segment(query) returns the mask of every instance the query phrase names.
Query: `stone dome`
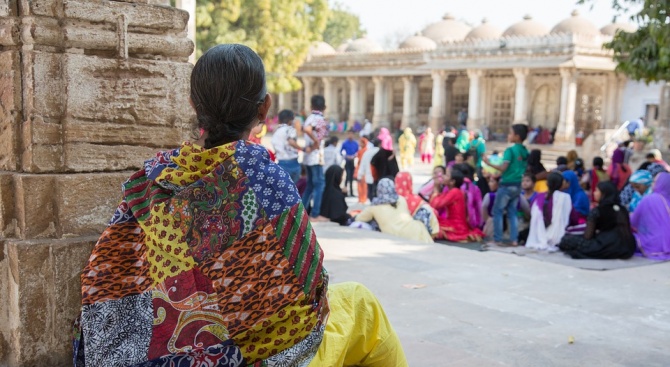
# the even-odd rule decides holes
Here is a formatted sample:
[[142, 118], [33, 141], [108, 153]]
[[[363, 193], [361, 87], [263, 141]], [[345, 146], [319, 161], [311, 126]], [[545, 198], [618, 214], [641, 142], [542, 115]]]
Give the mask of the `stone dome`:
[[416, 49], [431, 50], [436, 49], [437, 45], [435, 41], [429, 38], [424, 36], [420, 33], [415, 34], [417, 35], [411, 36], [406, 39], [399, 45], [399, 49]]
[[502, 30], [490, 24], [486, 18], [482, 19], [482, 24], [474, 28], [467, 34], [465, 38], [466, 40], [483, 39], [496, 39], [500, 38], [502, 34]]
[[308, 54], [310, 56], [312, 56], [327, 55], [336, 53], [336, 51], [332, 46], [327, 43], [323, 42], [318, 42], [309, 47]]
[[345, 52], [347, 48], [352, 41], [351, 39], [348, 39], [336, 48], [336, 52], [341, 53]]
[[549, 33], [549, 29], [543, 24], [539, 22], [532, 20], [532, 18], [529, 14], [523, 17], [523, 20], [510, 26], [503, 34], [503, 36], [513, 36], [520, 37], [537, 36], [541, 36], [545, 35]]
[[616, 23], [611, 23], [607, 25], [600, 29], [600, 31], [603, 35], [614, 36], [617, 30], [622, 30], [622, 31], [631, 33], [636, 31], [637, 27], [633, 24], [629, 23], [618, 22]]
[[382, 47], [372, 40], [365, 37], [354, 40], [348, 44], [344, 52], [374, 52], [383, 51]]
[[551, 31], [552, 34], [566, 34], [570, 33], [575, 34], [580, 34], [592, 36], [596, 36], [600, 35], [600, 31], [598, 29], [595, 25], [585, 18], [579, 15], [578, 11], [574, 10], [570, 15], [572, 16], [558, 23]]
[[457, 20], [450, 14], [446, 14], [443, 18], [443, 20], [429, 25], [421, 32], [424, 36], [431, 39], [436, 42], [447, 42], [460, 41], [464, 40], [467, 34], [471, 31], [471, 27], [462, 22]]

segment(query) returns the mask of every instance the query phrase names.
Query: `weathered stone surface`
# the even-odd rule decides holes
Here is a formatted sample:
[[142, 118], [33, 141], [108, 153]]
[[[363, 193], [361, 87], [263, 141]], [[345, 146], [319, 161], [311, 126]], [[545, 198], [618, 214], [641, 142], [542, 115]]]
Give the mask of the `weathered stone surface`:
[[0, 0], [0, 16], [16, 16], [17, 14], [17, 0]]
[[14, 175], [15, 193], [15, 207], [14, 211], [16, 216], [18, 227], [17, 237], [22, 238], [52, 238], [56, 236], [56, 220], [55, 189], [55, 176], [51, 175]]
[[20, 64], [18, 51], [2, 51], [0, 54], [0, 170], [16, 170], [19, 162], [18, 155], [18, 128], [21, 115], [21, 84], [20, 73], [18, 72]]
[[116, 24], [118, 16], [122, 14], [127, 17], [129, 27], [135, 26], [165, 30], [172, 30], [181, 32], [185, 30], [188, 20], [188, 13], [184, 11], [174, 8], [139, 4], [113, 1], [87, 1], [66, 1], [63, 6], [65, 18], [70, 18], [84, 20], [92, 22], [103, 22]]
[[145, 160], [156, 155], [157, 149], [143, 146], [117, 145], [102, 145], [83, 143], [66, 144], [64, 150], [65, 164], [68, 170], [78, 172], [95, 170], [96, 171], [120, 171], [140, 168]]
[[0, 46], [13, 46], [19, 44], [19, 27], [17, 18], [2, 18], [0, 21]]
[[114, 145], [133, 145], [151, 147], [177, 147], [185, 138], [181, 127], [147, 126], [106, 123], [75, 120], [73, 119], [68, 119], [64, 127], [65, 134], [64, 139], [64, 143], [84, 143]]
[[14, 237], [17, 226], [17, 217], [15, 211], [15, 189], [13, 175], [8, 172], [0, 172], [0, 238]]
[[2, 261], [10, 271], [1, 274], [2, 282], [8, 286], [8, 302], [4, 307], [9, 308], [10, 324], [3, 334], [10, 334], [6, 339], [9, 349], [7, 361], [9, 366], [62, 366], [71, 365], [72, 357], [71, 347], [72, 325], [78, 314], [80, 306], [80, 274], [95, 244], [97, 237], [85, 237], [72, 240], [12, 241], [5, 242], [6, 256]]

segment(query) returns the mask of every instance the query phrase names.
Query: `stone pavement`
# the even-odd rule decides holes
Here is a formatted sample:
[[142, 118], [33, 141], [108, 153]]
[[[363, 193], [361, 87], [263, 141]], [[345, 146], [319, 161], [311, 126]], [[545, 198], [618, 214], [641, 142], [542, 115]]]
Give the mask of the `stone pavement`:
[[[379, 233], [346, 228], [327, 223], [315, 225], [318, 238], [325, 253], [325, 265], [331, 275], [331, 282], [357, 281], [365, 284], [378, 296], [401, 339], [411, 366], [670, 366], [670, 262], [642, 267], [603, 271], [584, 270], [497, 252], [480, 252], [437, 244], [420, 244]], [[420, 186], [428, 177], [430, 166], [418, 164], [413, 171], [415, 187]], [[418, 289], [408, 289], [404, 285], [426, 285]]]

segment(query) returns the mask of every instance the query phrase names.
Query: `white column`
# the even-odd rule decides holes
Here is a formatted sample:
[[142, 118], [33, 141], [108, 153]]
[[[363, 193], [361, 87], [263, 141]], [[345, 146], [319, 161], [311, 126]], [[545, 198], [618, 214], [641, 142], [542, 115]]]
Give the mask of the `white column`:
[[481, 86], [481, 77], [484, 73], [483, 70], [477, 69], [467, 69], [467, 74], [470, 80], [469, 91], [468, 111], [468, 115], [467, 124], [469, 129], [478, 128], [480, 123], [479, 110], [479, 106]]
[[293, 102], [293, 96], [292, 92], [283, 92], [285, 93], [280, 93], [278, 97], [278, 102], [277, 104], [280, 111], [285, 109], [292, 110]]
[[514, 68], [513, 72], [516, 79], [515, 105], [514, 114], [514, 123], [528, 124], [527, 117], [528, 108], [527, 107], [527, 98], [528, 98], [526, 78], [529, 73], [529, 68]]
[[189, 57], [189, 62], [195, 64], [196, 60], [195, 58], [196, 52], [195, 46], [196, 44], [196, 0], [176, 0], [176, 8], [187, 11], [189, 15], [187, 26], [187, 34], [188, 38], [192, 41], [194, 46], [192, 54]]
[[418, 84], [416, 78], [411, 76], [407, 76], [402, 78], [404, 87], [403, 102], [403, 113], [401, 125], [401, 129], [408, 127], [413, 127], [417, 124], [418, 118], [417, 112], [418, 92]]
[[390, 122], [389, 119], [389, 107], [387, 93], [388, 95], [388, 84], [384, 77], [376, 76], [372, 78], [374, 85], [375, 89], [374, 98], [374, 112], [372, 122], [374, 127], [381, 126], [388, 126]]
[[560, 116], [555, 137], [556, 142], [567, 143], [574, 143], [575, 129], [575, 116], [577, 93], [577, 73], [574, 69], [562, 68], [559, 71], [562, 79], [560, 113]]
[[327, 120], [332, 120], [338, 122], [340, 121], [339, 111], [339, 107], [337, 95], [337, 82], [334, 78], [328, 77], [322, 78], [324, 86], [324, 96], [326, 107], [325, 116]]
[[314, 82], [313, 78], [309, 77], [303, 77], [302, 79], [304, 96], [303, 100], [304, 106], [304, 111], [308, 116], [311, 111], [311, 98], [313, 95], [313, 86]]
[[356, 121], [363, 122], [362, 99], [361, 101], [362, 93], [361, 82], [360, 78], [356, 77], [351, 77], [347, 79], [350, 88], [349, 99], [350, 97], [349, 109], [349, 123], [352, 124]]
[[431, 74], [433, 80], [432, 97], [432, 102], [430, 112], [429, 125], [433, 131], [438, 132], [444, 125], [446, 114], [446, 103], [447, 99], [446, 86], [446, 82], [448, 75], [445, 71], [439, 71], [435, 70]]

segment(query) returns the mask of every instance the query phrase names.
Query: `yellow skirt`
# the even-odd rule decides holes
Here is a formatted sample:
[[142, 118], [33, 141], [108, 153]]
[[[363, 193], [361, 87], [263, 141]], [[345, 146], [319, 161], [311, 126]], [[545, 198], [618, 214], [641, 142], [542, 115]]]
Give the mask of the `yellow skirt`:
[[327, 322], [323, 340], [319, 347], [316, 355], [308, 367], [352, 366], [403, 367], [408, 366], [403, 350], [397, 335], [390, 324], [379, 302], [373, 294], [362, 284], [351, 282], [348, 282], [329, 286], [328, 295], [330, 314]]

